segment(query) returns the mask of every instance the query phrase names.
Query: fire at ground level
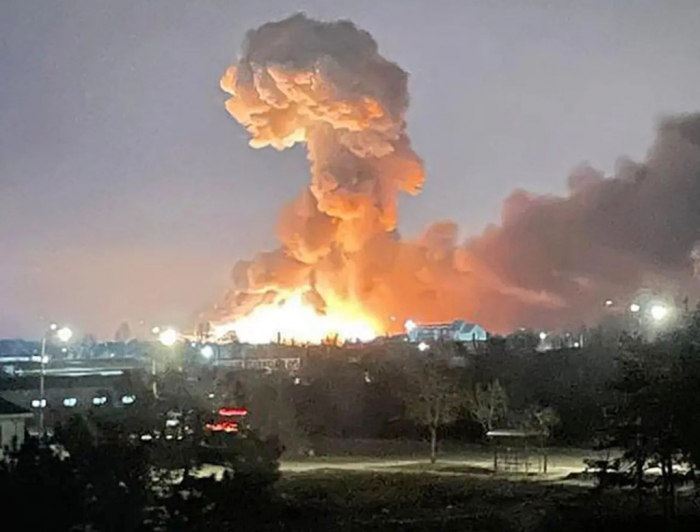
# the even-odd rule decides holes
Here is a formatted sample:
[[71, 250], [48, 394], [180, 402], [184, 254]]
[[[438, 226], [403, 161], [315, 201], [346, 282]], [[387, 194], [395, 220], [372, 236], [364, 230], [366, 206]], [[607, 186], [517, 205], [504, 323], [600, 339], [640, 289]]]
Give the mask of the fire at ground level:
[[[255, 307], [250, 313], [236, 320], [212, 325], [207, 323], [199, 327], [197, 334], [190, 335], [194, 340], [217, 342], [234, 341], [253, 345], [276, 344], [299, 345], [311, 345], [357, 343], [369, 343], [382, 338], [392, 338], [417, 344], [430, 343], [437, 341], [480, 342], [487, 340], [493, 334], [480, 324], [457, 318], [443, 322], [420, 322], [409, 317], [404, 319], [391, 316], [382, 321], [362, 312], [359, 306], [349, 305], [338, 312], [321, 313], [298, 292], [278, 303]], [[601, 316], [595, 325], [604, 324], [610, 325], [646, 336], [651, 336], [666, 329], [678, 320], [690, 308], [687, 297], [679, 305], [673, 298], [643, 294], [628, 301], [615, 301], [609, 298], [601, 302]], [[583, 347], [586, 326], [563, 329], [541, 329], [536, 332], [542, 348]], [[522, 328], [510, 333], [526, 330]]]

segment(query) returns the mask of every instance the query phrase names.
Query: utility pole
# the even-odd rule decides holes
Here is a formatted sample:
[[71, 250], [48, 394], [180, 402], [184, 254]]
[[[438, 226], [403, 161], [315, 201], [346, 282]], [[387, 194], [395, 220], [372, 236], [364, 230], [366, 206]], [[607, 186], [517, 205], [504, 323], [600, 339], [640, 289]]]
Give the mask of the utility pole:
[[45, 416], [44, 411], [47, 405], [47, 401], [45, 395], [45, 367], [47, 359], [46, 350], [47, 352], [47, 339], [54, 336], [62, 342], [68, 342], [74, 334], [69, 327], [63, 327], [59, 328], [55, 323], [51, 323], [47, 332], [46, 330], [42, 336], [40, 355], [40, 377], [39, 422], [40, 435], [43, 437], [45, 430]]
[[152, 388], [154, 399], [158, 399], [157, 378], [157, 364], [155, 352], [152, 356], [152, 366], [151, 370], [152, 378]]
[[40, 409], [39, 420], [40, 437], [43, 437], [45, 429], [44, 409], [46, 405], [45, 394], [45, 373], [46, 351], [46, 338], [47, 334], [45, 333], [42, 337], [40, 356], [40, 401], [39, 405]]

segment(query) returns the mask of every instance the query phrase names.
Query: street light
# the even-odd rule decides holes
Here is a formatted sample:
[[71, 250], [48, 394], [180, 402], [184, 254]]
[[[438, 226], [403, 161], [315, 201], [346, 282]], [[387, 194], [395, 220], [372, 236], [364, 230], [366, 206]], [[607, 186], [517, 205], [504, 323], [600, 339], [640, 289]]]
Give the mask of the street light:
[[161, 344], [167, 347], [171, 347], [177, 342], [178, 338], [178, 334], [176, 330], [172, 328], [168, 328], [158, 333], [158, 338]]
[[56, 336], [59, 340], [63, 342], [67, 342], [71, 339], [73, 335], [73, 331], [70, 328], [66, 327], [62, 327], [56, 331]]
[[[170, 327], [164, 329], [158, 326], [154, 326], [151, 330], [152, 334], [156, 335], [160, 343], [164, 346], [170, 348], [176, 344], [179, 338], [179, 334], [174, 328]], [[152, 357], [152, 375], [153, 379], [152, 388], [154, 398], [158, 398], [158, 392], [156, 376], [157, 376], [157, 365], [156, 354], [154, 353]]]
[[650, 310], [651, 317], [657, 322], [661, 322], [667, 317], [669, 313], [669, 309], [665, 305], [659, 304], [654, 304]]
[[640, 305], [636, 303], [632, 303], [629, 308], [629, 309], [631, 312], [636, 314], [636, 313], [640, 312], [641, 308], [641, 306]]
[[39, 419], [40, 435], [44, 434], [45, 427], [44, 410], [46, 405], [45, 390], [45, 365], [48, 360], [46, 353], [47, 339], [53, 335], [63, 342], [68, 342], [73, 334], [72, 330], [65, 326], [59, 329], [57, 324], [51, 323], [48, 331], [43, 334], [42, 338], [40, 356], [40, 408]]
[[204, 358], [209, 359], [214, 355], [214, 350], [212, 346], [210, 345], [205, 345], [200, 349], [200, 353]]

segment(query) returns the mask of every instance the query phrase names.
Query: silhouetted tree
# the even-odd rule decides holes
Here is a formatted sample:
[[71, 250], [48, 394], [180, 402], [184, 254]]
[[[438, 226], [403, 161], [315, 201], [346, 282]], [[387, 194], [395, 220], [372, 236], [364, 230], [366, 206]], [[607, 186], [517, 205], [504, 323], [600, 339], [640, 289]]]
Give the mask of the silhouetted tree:
[[697, 396], [697, 379], [700, 375], [697, 358], [700, 354], [698, 336], [700, 317], [696, 311], [688, 326], [649, 342], [637, 337], [627, 338], [622, 344], [618, 376], [613, 386], [618, 393], [618, 400], [612, 412], [607, 446], [623, 448], [622, 469], [627, 471], [637, 493], [639, 505], [646, 489], [656, 487], [646, 474], [650, 468], [658, 468], [661, 474], [658, 482], [666, 516], [671, 520], [675, 514], [676, 482], [679, 476], [679, 466], [688, 465], [693, 469], [697, 469], [698, 446], [696, 438], [700, 433], [700, 422], [697, 417], [700, 401]]
[[83, 359], [87, 359], [92, 358], [95, 354], [95, 349], [97, 345], [97, 342], [93, 334], [86, 334], [79, 343], [77, 347], [78, 358]]
[[140, 528], [148, 501], [151, 494], [152, 478], [147, 451], [140, 441], [133, 441], [120, 425], [109, 420], [74, 416], [56, 430], [56, 440], [66, 448], [73, 466], [73, 473], [80, 486], [84, 486], [84, 500], [83, 519], [97, 530], [111, 532], [136, 530]]
[[474, 401], [472, 412], [474, 416], [481, 425], [484, 431], [487, 432], [494, 429], [494, 424], [505, 419], [508, 412], [508, 398], [505, 390], [501, 385], [498, 379], [484, 385], [479, 383], [475, 386]]
[[77, 478], [72, 461], [60, 457], [49, 448], [40, 447], [37, 440], [29, 440], [20, 450], [4, 460], [0, 461], [0, 499], [5, 519], [13, 519], [14, 527], [8, 520], [5, 525], [11, 528], [20, 527], [27, 530], [41, 532], [65, 532], [83, 524], [83, 509], [87, 486]]
[[279, 477], [279, 459], [283, 449], [276, 438], [261, 439], [254, 433], [250, 433], [245, 438], [233, 436], [229, 439], [230, 443], [226, 451], [218, 450], [223, 463], [227, 468], [221, 479], [188, 477], [178, 484], [171, 485], [167, 495], [162, 501], [165, 508], [163, 528], [170, 530], [180, 530], [213, 532], [235, 530], [265, 530], [267, 525], [275, 524], [274, 502], [275, 498], [274, 486]]
[[243, 372], [229, 371], [223, 374], [219, 374], [215, 379], [214, 384], [214, 391], [217, 402], [217, 406], [244, 406], [249, 398], [248, 392], [243, 382]]
[[115, 334], [115, 342], [120, 343], [125, 343], [129, 341], [132, 337], [130, 327], [128, 322], [124, 321], [119, 326]]
[[211, 326], [210, 322], [206, 321], [202, 321], [197, 324], [196, 329], [196, 335], [200, 342], [206, 341], [209, 337], [211, 333]]
[[435, 346], [435, 353], [411, 367], [408, 371], [408, 385], [403, 393], [408, 416], [415, 421], [428, 429], [430, 437], [430, 457], [431, 463], [435, 462], [437, 458], [438, 431], [444, 426], [456, 420], [460, 414], [470, 402], [470, 397], [465, 388], [461, 386], [458, 374], [449, 364], [450, 348]]
[[284, 372], [274, 372], [269, 374], [261, 373], [248, 376], [246, 388], [249, 392], [247, 400], [242, 404], [250, 410], [250, 426], [263, 437], [278, 437], [286, 448], [297, 450], [303, 448], [306, 442], [305, 435], [298, 422], [296, 406], [292, 396], [293, 388], [292, 378]]

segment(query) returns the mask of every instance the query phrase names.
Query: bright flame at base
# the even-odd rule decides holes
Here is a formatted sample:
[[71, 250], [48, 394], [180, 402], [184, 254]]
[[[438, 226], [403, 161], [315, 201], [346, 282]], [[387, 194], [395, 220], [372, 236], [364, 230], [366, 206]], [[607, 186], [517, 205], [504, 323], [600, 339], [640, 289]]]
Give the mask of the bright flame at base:
[[304, 301], [301, 293], [295, 293], [277, 304], [259, 306], [249, 313], [233, 322], [226, 323], [215, 327], [215, 336], [220, 337], [232, 331], [236, 333], [239, 341], [252, 344], [265, 344], [279, 341], [288, 343], [307, 344], [320, 344], [329, 339], [334, 339], [339, 342], [354, 341], [368, 342], [377, 337], [377, 329], [370, 317], [360, 316], [360, 312], [344, 311], [321, 314], [310, 304]]

